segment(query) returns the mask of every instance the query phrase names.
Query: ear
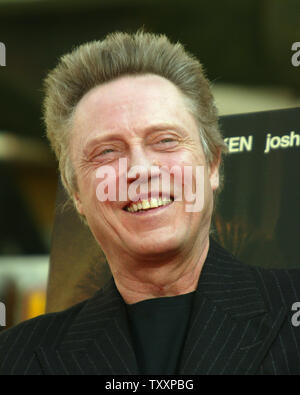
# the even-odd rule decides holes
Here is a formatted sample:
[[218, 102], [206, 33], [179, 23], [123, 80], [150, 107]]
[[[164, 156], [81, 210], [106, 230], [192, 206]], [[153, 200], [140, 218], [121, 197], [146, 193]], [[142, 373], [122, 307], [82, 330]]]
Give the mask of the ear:
[[212, 190], [215, 191], [219, 186], [219, 170], [221, 159], [221, 150], [219, 150], [217, 156], [214, 161], [210, 166], [209, 173], [209, 178]]
[[82, 204], [79, 193], [77, 190], [74, 194], [74, 201], [76, 209], [77, 210], [79, 214], [84, 215], [83, 205]]

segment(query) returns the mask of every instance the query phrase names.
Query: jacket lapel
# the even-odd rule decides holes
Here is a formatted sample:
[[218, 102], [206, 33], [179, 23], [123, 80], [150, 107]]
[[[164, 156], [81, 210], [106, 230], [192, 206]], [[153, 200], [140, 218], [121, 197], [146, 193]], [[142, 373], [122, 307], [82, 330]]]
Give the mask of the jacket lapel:
[[36, 352], [46, 374], [83, 374], [87, 375], [94, 374], [115, 374], [122, 375], [137, 374], [137, 364], [134, 352], [131, 343], [126, 310], [123, 300], [119, 294], [112, 278], [111, 281], [92, 298], [88, 301], [69, 328], [58, 347], [42, 347]]
[[222, 374], [233, 375], [252, 374], [256, 373], [267, 351], [278, 332], [287, 314], [286, 308], [278, 305], [276, 311], [268, 310], [252, 270], [240, 263], [232, 256], [211, 239], [209, 252], [201, 274], [195, 296], [189, 329], [183, 351], [178, 374], [211, 374], [215, 375]]
[[[275, 312], [266, 306], [253, 272], [249, 267], [240, 263], [211, 239], [209, 252], [200, 277], [194, 300], [190, 323], [179, 366], [178, 374], [252, 374], [256, 373], [273, 340], [276, 336], [287, 314], [286, 308], [278, 305]], [[137, 363], [131, 341], [125, 305], [112, 279], [109, 283], [87, 302], [63, 335], [57, 346], [41, 346], [36, 352], [45, 374], [116, 374], [121, 375], [138, 374]]]

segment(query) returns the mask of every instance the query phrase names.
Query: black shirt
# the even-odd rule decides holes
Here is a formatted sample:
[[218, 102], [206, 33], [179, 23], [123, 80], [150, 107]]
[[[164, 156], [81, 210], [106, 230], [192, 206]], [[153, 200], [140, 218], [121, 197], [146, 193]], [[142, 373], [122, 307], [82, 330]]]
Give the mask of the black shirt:
[[146, 300], [130, 305], [126, 305], [128, 314], [132, 337], [133, 344], [135, 351], [140, 374], [177, 374], [178, 363], [184, 342], [192, 305], [193, 298], [195, 291], [187, 294], [170, 297], [165, 297]]

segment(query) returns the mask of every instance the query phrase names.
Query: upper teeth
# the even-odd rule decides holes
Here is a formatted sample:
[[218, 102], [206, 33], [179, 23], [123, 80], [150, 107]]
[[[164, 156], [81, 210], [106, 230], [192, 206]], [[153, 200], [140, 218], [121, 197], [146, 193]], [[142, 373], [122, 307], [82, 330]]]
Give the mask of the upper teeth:
[[172, 200], [164, 198], [160, 199], [162, 198], [155, 199], [157, 198], [152, 198], [148, 200], [142, 200], [135, 203], [132, 203], [125, 208], [125, 210], [131, 212], [135, 212], [139, 210], [146, 210], [151, 208], [155, 208], [160, 206], [169, 204]]

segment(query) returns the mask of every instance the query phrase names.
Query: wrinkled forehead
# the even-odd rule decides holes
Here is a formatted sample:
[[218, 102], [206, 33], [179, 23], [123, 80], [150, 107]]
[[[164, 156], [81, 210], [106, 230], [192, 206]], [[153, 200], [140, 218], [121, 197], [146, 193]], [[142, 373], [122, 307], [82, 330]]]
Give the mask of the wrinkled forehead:
[[156, 125], [154, 124], [173, 123], [183, 126], [193, 137], [197, 137], [198, 133], [198, 129], [196, 121], [190, 112], [184, 96], [174, 84], [162, 77], [154, 75], [144, 75], [142, 76], [129, 76], [123, 77], [96, 87], [91, 90], [81, 99], [76, 108], [73, 120], [73, 127], [74, 133], [83, 133], [87, 135], [96, 131], [106, 130], [128, 132], [133, 131], [138, 132]]

